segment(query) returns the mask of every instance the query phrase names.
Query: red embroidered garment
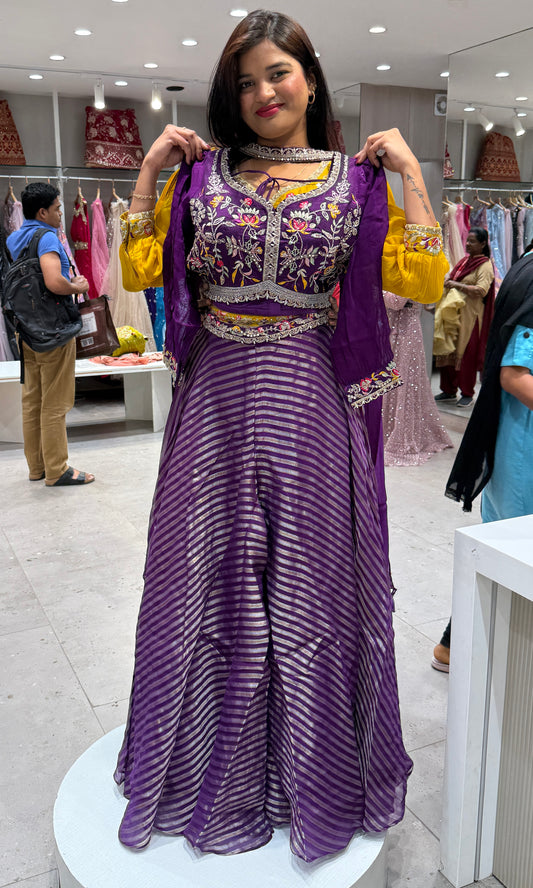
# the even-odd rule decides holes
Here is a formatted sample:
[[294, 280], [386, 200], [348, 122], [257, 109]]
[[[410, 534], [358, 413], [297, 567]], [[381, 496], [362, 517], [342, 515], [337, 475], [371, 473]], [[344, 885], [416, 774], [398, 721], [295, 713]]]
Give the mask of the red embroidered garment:
[[444, 178], [454, 178], [455, 172], [451, 160], [449, 152], [447, 143], [446, 142], [444, 163], [443, 174]]
[[86, 142], [85, 165], [89, 167], [97, 167], [135, 169], [139, 169], [144, 157], [144, 153], [136, 120], [134, 109], [100, 111], [90, 106], [86, 106]]
[[7, 100], [0, 100], [0, 164], [7, 165], [25, 165], [26, 161], [19, 135], [8, 104]]
[[92, 275], [90, 232], [89, 227], [87, 202], [79, 191], [74, 206], [74, 212], [70, 232], [72, 242], [74, 250], [74, 256], [76, 264], [80, 274], [85, 276], [89, 283], [89, 297], [94, 298], [98, 296]]
[[484, 180], [520, 182], [520, 174], [513, 143], [511, 138], [497, 132], [490, 132], [485, 139], [478, 162], [476, 173], [476, 177]]

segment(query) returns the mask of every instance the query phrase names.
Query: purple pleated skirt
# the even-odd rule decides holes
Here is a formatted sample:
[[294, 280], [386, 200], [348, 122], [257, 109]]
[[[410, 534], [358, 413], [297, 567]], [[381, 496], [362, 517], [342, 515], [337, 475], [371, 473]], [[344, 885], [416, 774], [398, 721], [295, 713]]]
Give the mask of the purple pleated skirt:
[[119, 832], [123, 844], [142, 849], [149, 841], [152, 830], [183, 835], [199, 850], [228, 854], [246, 851], [268, 842], [274, 827], [290, 822], [293, 853], [308, 861], [344, 848], [357, 830], [382, 831], [403, 817], [406, 782], [411, 766], [401, 736], [394, 655], [389, 571], [379, 524], [375, 478], [362, 415], [348, 405], [334, 377], [329, 354], [330, 329], [323, 326], [307, 333], [259, 346], [242, 345], [201, 331], [196, 338], [183, 381], [175, 393], [165, 433], [150, 526], [144, 592], [138, 622], [134, 679], [126, 733], [115, 776], [129, 801]]

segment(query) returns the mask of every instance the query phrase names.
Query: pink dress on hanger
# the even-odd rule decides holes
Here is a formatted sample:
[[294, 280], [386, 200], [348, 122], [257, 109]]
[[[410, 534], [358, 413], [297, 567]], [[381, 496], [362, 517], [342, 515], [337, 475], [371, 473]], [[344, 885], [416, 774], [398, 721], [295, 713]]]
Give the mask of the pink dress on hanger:
[[92, 272], [96, 293], [96, 295], [101, 295], [105, 273], [109, 264], [109, 250], [107, 244], [107, 230], [106, 223], [102, 201], [97, 197], [91, 205], [92, 220], [91, 243], [91, 262]]
[[391, 343], [398, 371], [404, 384], [383, 396], [383, 423], [385, 466], [410, 466], [424, 464], [435, 452], [454, 446], [441, 422], [427, 375], [420, 317], [422, 306], [386, 292], [384, 298], [391, 329]]

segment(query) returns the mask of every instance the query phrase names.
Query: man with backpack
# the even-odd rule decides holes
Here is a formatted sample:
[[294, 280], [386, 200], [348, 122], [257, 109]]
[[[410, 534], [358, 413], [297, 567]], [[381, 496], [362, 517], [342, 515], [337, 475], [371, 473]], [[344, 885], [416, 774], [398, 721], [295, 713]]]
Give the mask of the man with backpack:
[[[46, 291], [45, 298], [55, 300], [59, 318], [62, 310], [71, 323], [64, 328], [73, 335], [65, 343], [51, 348], [47, 342], [45, 347], [31, 348], [20, 332], [19, 347], [24, 367], [22, 397], [22, 407], [24, 450], [29, 469], [29, 481], [45, 480], [47, 486], [81, 485], [94, 481], [94, 475], [67, 466], [68, 448], [66, 428], [66, 414], [73, 407], [75, 394], [75, 380], [76, 332], [81, 325], [72, 324], [74, 309], [71, 296], [85, 292], [90, 288], [87, 279], [81, 275], [70, 278], [70, 265], [68, 257], [56, 233], [61, 223], [61, 210], [58, 189], [49, 184], [36, 182], [28, 184], [20, 196], [25, 220], [22, 227], [8, 237], [7, 245], [14, 263], [24, 250], [32, 245], [38, 232], [37, 253]], [[53, 330], [42, 330], [43, 336], [62, 335], [56, 320]]]

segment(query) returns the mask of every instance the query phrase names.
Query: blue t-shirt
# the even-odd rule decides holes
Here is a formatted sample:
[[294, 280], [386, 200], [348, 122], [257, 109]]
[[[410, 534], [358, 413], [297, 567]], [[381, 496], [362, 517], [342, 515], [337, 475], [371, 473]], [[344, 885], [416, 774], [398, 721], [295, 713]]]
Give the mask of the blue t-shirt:
[[[533, 411], [511, 394], [502, 390], [500, 412], [493, 473], [482, 495], [481, 514], [484, 522], [524, 516], [533, 513]], [[500, 365], [526, 367], [533, 376], [533, 329], [521, 325], [517, 325], [510, 339]]]
[[33, 237], [35, 231], [43, 228], [48, 231], [40, 240], [38, 247], [38, 253], [39, 257], [46, 253], [54, 252], [58, 254], [60, 258], [62, 275], [68, 280], [70, 280], [70, 266], [68, 257], [66, 252], [59, 240], [57, 235], [57, 231], [54, 227], [45, 224], [36, 220], [25, 220], [23, 224], [19, 229], [7, 237], [7, 246], [13, 259], [16, 260], [19, 254], [27, 245]]

